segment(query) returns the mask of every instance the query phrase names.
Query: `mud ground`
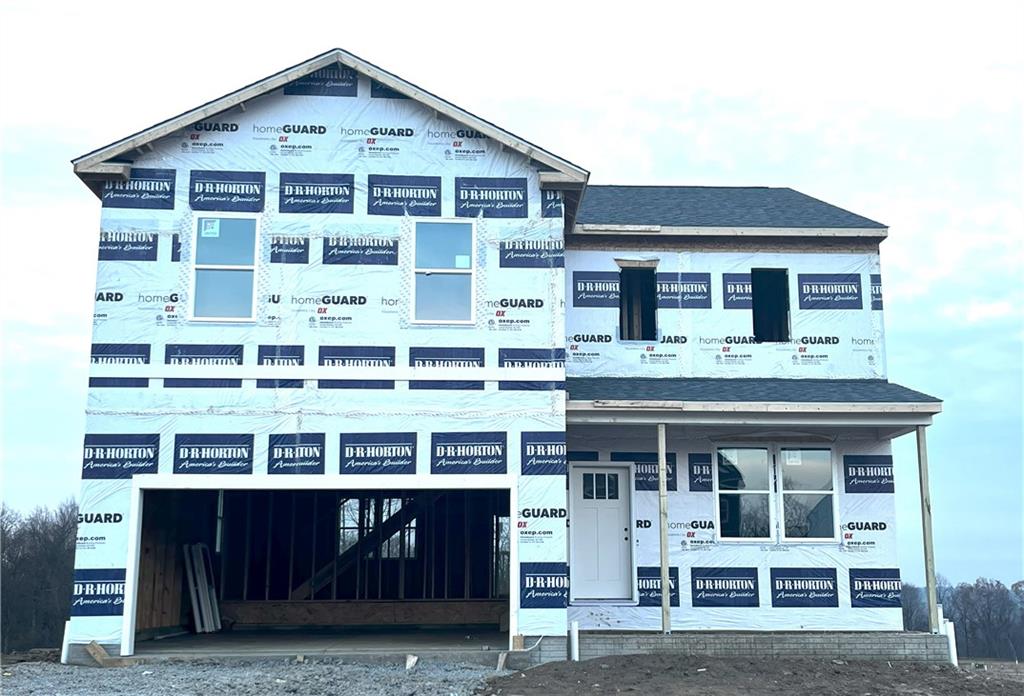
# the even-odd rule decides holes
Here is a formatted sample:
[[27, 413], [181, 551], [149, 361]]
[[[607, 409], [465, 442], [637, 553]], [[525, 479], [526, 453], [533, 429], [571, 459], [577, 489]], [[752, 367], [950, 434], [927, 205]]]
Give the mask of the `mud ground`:
[[986, 669], [965, 664], [965, 670], [946, 665], [894, 662], [789, 660], [781, 659], [734, 659], [702, 658], [668, 655], [634, 655], [603, 658], [576, 663], [564, 662], [547, 664], [522, 672], [489, 678], [486, 686], [478, 692], [481, 696], [560, 696], [572, 694], [627, 694], [669, 696], [737, 696], [741, 695], [830, 696], [959, 696], [963, 695], [1020, 696], [1024, 693], [1024, 666], [1004, 663], [983, 663]]

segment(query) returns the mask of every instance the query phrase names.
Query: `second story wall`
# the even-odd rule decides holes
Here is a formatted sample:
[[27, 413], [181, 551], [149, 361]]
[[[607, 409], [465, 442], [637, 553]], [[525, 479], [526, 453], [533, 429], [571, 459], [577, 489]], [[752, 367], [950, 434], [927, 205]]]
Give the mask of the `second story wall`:
[[[104, 189], [93, 337], [94, 363], [144, 359], [155, 364], [296, 364], [333, 366], [443, 364], [456, 367], [544, 364], [562, 367], [563, 331], [562, 208], [558, 192], [540, 190], [538, 174], [527, 158], [348, 69], [331, 69], [308, 77], [158, 141], [134, 161], [131, 181]], [[236, 321], [224, 294], [202, 296], [202, 282], [217, 282], [231, 299], [253, 293], [251, 315]], [[256, 236], [248, 261], [238, 266], [236, 240]], [[458, 317], [452, 322], [429, 322], [435, 313]]]
[[[571, 249], [566, 253], [566, 371], [569, 376], [701, 377], [724, 378], [885, 378], [885, 360], [879, 256], [873, 251], [720, 251], [642, 250], [623, 239], [619, 248]], [[620, 338], [619, 274], [622, 266], [656, 263], [657, 333], [654, 341], [625, 341]], [[751, 268], [787, 269], [791, 340], [783, 343], [755, 343], [753, 336], [750, 276]]]

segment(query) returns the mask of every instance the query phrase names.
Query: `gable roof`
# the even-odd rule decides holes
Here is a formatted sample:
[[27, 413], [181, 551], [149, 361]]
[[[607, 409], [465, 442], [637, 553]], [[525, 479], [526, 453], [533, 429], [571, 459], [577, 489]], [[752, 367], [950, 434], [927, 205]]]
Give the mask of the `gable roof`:
[[576, 218], [577, 225], [609, 225], [681, 227], [748, 228], [817, 228], [886, 230], [885, 225], [824, 202], [789, 188], [747, 187], [646, 186], [588, 185]]
[[245, 102], [277, 89], [290, 82], [336, 63], [341, 63], [455, 121], [480, 132], [504, 146], [518, 152], [542, 165], [541, 182], [581, 189], [589, 176], [588, 171], [445, 100], [381, 68], [339, 48], [335, 48], [301, 63], [107, 145], [72, 160], [75, 172], [88, 184], [98, 178], [118, 176], [127, 178], [132, 152], [190, 125], [235, 107], [244, 108]]

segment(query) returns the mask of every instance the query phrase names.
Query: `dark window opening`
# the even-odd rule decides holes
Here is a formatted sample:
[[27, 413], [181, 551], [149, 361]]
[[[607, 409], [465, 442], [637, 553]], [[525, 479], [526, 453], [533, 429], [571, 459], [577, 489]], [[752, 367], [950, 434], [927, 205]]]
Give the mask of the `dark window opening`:
[[786, 342], [790, 340], [788, 273], [787, 269], [751, 269], [752, 310], [754, 339], [759, 342]]
[[623, 268], [620, 273], [620, 340], [635, 340], [652, 341], [656, 340], [656, 318], [657, 298], [655, 269], [650, 268]]

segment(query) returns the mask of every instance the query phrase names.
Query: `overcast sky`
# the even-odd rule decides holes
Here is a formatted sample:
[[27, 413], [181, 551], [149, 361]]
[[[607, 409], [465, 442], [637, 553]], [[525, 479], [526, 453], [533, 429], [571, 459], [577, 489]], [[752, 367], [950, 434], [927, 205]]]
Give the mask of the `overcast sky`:
[[[788, 186], [890, 225], [890, 238], [881, 246], [890, 380], [944, 398], [945, 409], [929, 432], [938, 570], [954, 581], [990, 576], [1009, 581], [1024, 578], [1022, 383], [1024, 332], [1024, 118], [1024, 3], [962, 2], [957, 10], [938, 3], [720, 3], [665, 3], [660, 13], [647, 4], [610, 3], [618, 12], [599, 10], [600, 3], [487, 3], [448, 1], [437, 3], [177, 3], [153, 5], [135, 2], [71, 3], [5, 2], [0, 8], [0, 132], [2, 136], [0, 317], [3, 321], [3, 502], [23, 510], [76, 494], [81, 452], [100, 203], [73, 174], [68, 160], [336, 46], [344, 48], [591, 170], [593, 183]], [[901, 564], [909, 580], [922, 578], [914, 445], [907, 437], [895, 442]]]

